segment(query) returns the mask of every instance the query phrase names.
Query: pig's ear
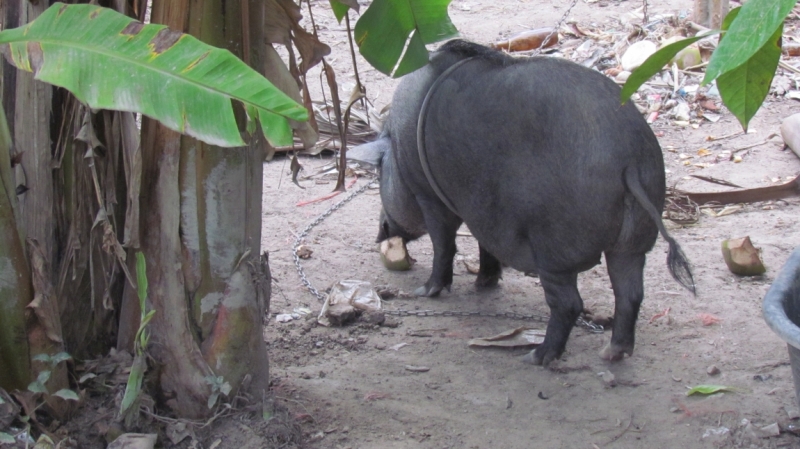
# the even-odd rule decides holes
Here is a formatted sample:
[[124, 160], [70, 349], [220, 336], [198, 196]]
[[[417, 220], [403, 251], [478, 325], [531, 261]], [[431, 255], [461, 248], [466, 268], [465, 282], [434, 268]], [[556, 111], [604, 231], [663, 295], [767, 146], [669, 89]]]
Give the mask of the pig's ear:
[[370, 164], [374, 166], [379, 167], [384, 154], [388, 151], [391, 145], [391, 139], [387, 136], [381, 136], [378, 140], [351, 148], [347, 150], [346, 157], [349, 160]]

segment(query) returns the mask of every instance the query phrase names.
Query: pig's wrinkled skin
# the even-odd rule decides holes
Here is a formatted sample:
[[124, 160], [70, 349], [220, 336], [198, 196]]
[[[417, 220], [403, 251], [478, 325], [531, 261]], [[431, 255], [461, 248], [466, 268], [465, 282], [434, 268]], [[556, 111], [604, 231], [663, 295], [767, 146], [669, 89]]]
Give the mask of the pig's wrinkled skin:
[[434, 248], [433, 270], [428, 281], [415, 292], [422, 296], [434, 296], [452, 285], [456, 232], [464, 221], [479, 243], [481, 267], [476, 286], [497, 285], [502, 265], [539, 275], [551, 313], [544, 342], [526, 357], [529, 362], [546, 365], [563, 354], [570, 332], [584, 305], [577, 288], [577, 274], [598, 264], [604, 253], [615, 297], [615, 316], [611, 341], [600, 353], [605, 360], [619, 360], [633, 351], [635, 324], [643, 296], [643, 271], [646, 253], [652, 248], [659, 232], [669, 243], [668, 267], [676, 279], [694, 293], [694, 285], [689, 266], [677, 243], [667, 234], [660, 217], [665, 195], [664, 160], [656, 137], [632, 103], [621, 105], [618, 86], [597, 72], [562, 59], [543, 57], [517, 59], [472, 43], [458, 40], [445, 43], [425, 67], [405, 77], [394, 94], [390, 116], [379, 140], [350, 150], [348, 157], [380, 166], [382, 209], [378, 241], [397, 235], [409, 241], [429, 232]]

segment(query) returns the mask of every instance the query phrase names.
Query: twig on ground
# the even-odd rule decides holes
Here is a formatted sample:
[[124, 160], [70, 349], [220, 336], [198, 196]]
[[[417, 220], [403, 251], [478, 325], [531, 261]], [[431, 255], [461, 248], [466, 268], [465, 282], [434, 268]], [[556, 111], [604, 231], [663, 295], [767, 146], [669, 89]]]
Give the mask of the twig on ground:
[[[297, 207], [301, 207], [310, 204], [327, 200], [336, 196], [342, 193], [342, 191], [335, 191], [328, 194], [318, 198], [310, 200], [300, 202], [296, 204]], [[354, 185], [358, 178], [354, 177], [347, 186], [347, 188], [350, 188]]]
[[775, 135], [776, 134], [772, 134], [762, 141], [757, 143], [752, 144], [743, 146], [732, 150], [732, 154], [735, 154], [741, 151], [742, 151], [758, 146], [768, 143]]
[[797, 68], [783, 61], [779, 61], [779, 66], [784, 69], [795, 73], [800, 73], [800, 69]]
[[628, 424], [625, 429], [606, 443], [606, 445], [610, 444], [616, 441], [629, 431], [632, 425], [634, 417], [633, 413], [631, 413], [631, 416]]

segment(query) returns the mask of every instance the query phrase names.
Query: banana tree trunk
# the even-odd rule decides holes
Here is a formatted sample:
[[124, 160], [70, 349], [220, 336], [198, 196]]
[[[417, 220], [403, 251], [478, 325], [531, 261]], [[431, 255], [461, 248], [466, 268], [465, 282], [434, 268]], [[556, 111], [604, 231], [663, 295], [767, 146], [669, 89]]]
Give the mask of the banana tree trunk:
[[[142, 248], [148, 261], [149, 299], [157, 312], [150, 326], [151, 338], [150, 352], [161, 366], [160, 386], [167, 404], [183, 417], [200, 417], [208, 415], [207, 399], [211, 393], [209, 376], [222, 377], [236, 392], [247, 376], [250, 380], [244, 386], [259, 397], [269, 383], [267, 353], [262, 334], [262, 318], [268, 304], [269, 274], [265, 256], [260, 255], [261, 227], [261, 186], [264, 142], [254, 137], [248, 147], [227, 149], [207, 145], [169, 130], [146, 118], [143, 123]], [[262, 62], [264, 8], [261, 1], [191, 0], [162, 0], [153, 3], [152, 21], [192, 34], [207, 43], [229, 49], [257, 69]], [[122, 345], [131, 341], [129, 332], [136, 326], [128, 326], [128, 336], [119, 336]], [[134, 295], [126, 294], [123, 307], [130, 307]]]
[[[9, 251], [13, 254], [14, 270], [0, 268], [0, 278], [13, 271], [17, 275], [12, 288], [17, 289], [15, 301], [7, 296], [0, 299], [0, 307], [14, 312], [7, 318], [14, 321], [6, 331], [14, 332], [18, 341], [26, 338], [30, 357], [40, 354], [52, 355], [64, 349], [57, 299], [53, 291], [56, 269], [53, 264], [57, 257], [55, 199], [51, 130], [53, 87], [34, 80], [32, 73], [17, 71], [5, 64], [3, 71], [3, 104], [9, 124], [9, 133], [13, 141], [9, 157], [14, 161], [12, 190], [5, 186], [5, 208], [1, 204], [3, 252]], [[50, 5], [44, 1], [35, 3], [25, 0], [6, 0], [3, 5], [3, 29], [17, 27], [33, 20]], [[68, 386], [65, 365], [54, 368], [47, 386], [51, 392]], [[26, 373], [30, 376], [50, 367], [37, 362], [28, 362], [10, 369], [17, 377]], [[48, 398], [48, 403], [59, 416], [66, 411], [65, 404]], [[20, 307], [24, 307], [24, 326], [19, 326]], [[16, 200], [8, 195], [18, 195], [18, 208], [9, 207]], [[10, 351], [4, 342], [0, 342], [0, 353]], [[29, 244], [28, 250], [18, 247], [17, 242], [22, 245], [23, 238]], [[13, 223], [17, 225], [16, 230], [10, 227]], [[1, 284], [10, 282], [7, 277]], [[4, 180], [3, 184], [8, 187], [8, 181]], [[2, 157], [9, 158], [8, 153]]]
[[0, 107], [0, 387], [10, 391], [14, 389], [24, 390], [31, 378], [30, 371], [30, 358], [28, 342], [25, 333], [25, 306], [32, 300], [31, 279], [22, 239], [19, 233], [16, 218], [17, 200], [10, 162], [11, 140], [3, 109]]
[[706, 27], [716, 29], [720, 28], [723, 19], [729, 11], [729, 0], [695, 0], [694, 15], [695, 22]]

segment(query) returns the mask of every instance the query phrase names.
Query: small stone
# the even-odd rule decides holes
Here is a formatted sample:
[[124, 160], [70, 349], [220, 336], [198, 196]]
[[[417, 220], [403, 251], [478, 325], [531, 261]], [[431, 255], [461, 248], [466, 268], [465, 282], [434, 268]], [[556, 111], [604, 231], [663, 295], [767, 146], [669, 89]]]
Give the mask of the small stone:
[[384, 322], [380, 326], [391, 328], [396, 328], [400, 325], [400, 321], [397, 319], [390, 317], [386, 317]]
[[327, 309], [326, 316], [329, 320], [332, 326], [342, 326], [356, 318], [357, 310], [352, 306], [348, 304], [338, 304], [331, 306]]
[[800, 426], [796, 423], [792, 422], [785, 425], [783, 430], [796, 436], [800, 436]]
[[650, 56], [657, 50], [656, 44], [650, 41], [643, 40], [633, 44], [628, 48], [620, 59], [623, 70], [632, 71], [637, 68]]
[[296, 252], [297, 256], [302, 259], [306, 259], [310, 258], [313, 252], [313, 250], [307, 246], [305, 245], [301, 245], [297, 247]]
[[430, 370], [430, 368], [426, 366], [425, 366], [424, 366], [405, 365], [405, 367], [404, 367], [407, 371], [416, 372], [426, 372]]
[[606, 371], [602, 373], [602, 379], [604, 383], [607, 387], [615, 387], [617, 384], [615, 379], [615, 375], [609, 371]]
[[707, 368], [707, 374], [710, 376], [715, 376], [719, 374], [720, 374], [720, 370], [716, 365], [712, 365]]
[[398, 289], [383, 285], [377, 286], [375, 288], [376, 293], [384, 300], [396, 298], [400, 294]]
[[725, 442], [730, 434], [730, 429], [726, 427], [720, 427], [716, 428], [710, 428], [706, 429], [702, 436], [703, 440], [710, 441], [716, 444], [720, 444]]
[[786, 406], [784, 408], [786, 412], [789, 419], [794, 420], [800, 418], [800, 411], [797, 407], [791, 406]]
[[382, 343], [379, 343], [374, 346], [375, 348], [375, 349], [383, 351], [388, 347], [386, 345]]
[[756, 432], [756, 429], [748, 419], [745, 418], [740, 421], [741, 435], [745, 438], [751, 441], [755, 441], [759, 439], [759, 437]]
[[311, 375], [307, 373], [302, 373], [298, 376], [302, 379], [311, 379]]
[[616, 81], [623, 83], [627, 81], [631, 74], [631, 72], [626, 70], [623, 70], [616, 75], [615, 78]]
[[688, 104], [684, 102], [680, 102], [674, 109], [673, 107], [672, 114], [676, 121], [688, 121], [690, 118], [690, 108]]
[[385, 322], [386, 318], [384, 313], [381, 311], [374, 311], [368, 310], [363, 312], [359, 320], [368, 324], [374, 324], [379, 325]]
[[780, 436], [780, 429], [777, 423], [774, 423], [767, 426], [763, 427], [759, 429], [761, 434], [762, 438], [767, 438]]
[[320, 371], [319, 373], [319, 377], [321, 378], [325, 378], [326, 377], [326, 373], [324, 371]]

